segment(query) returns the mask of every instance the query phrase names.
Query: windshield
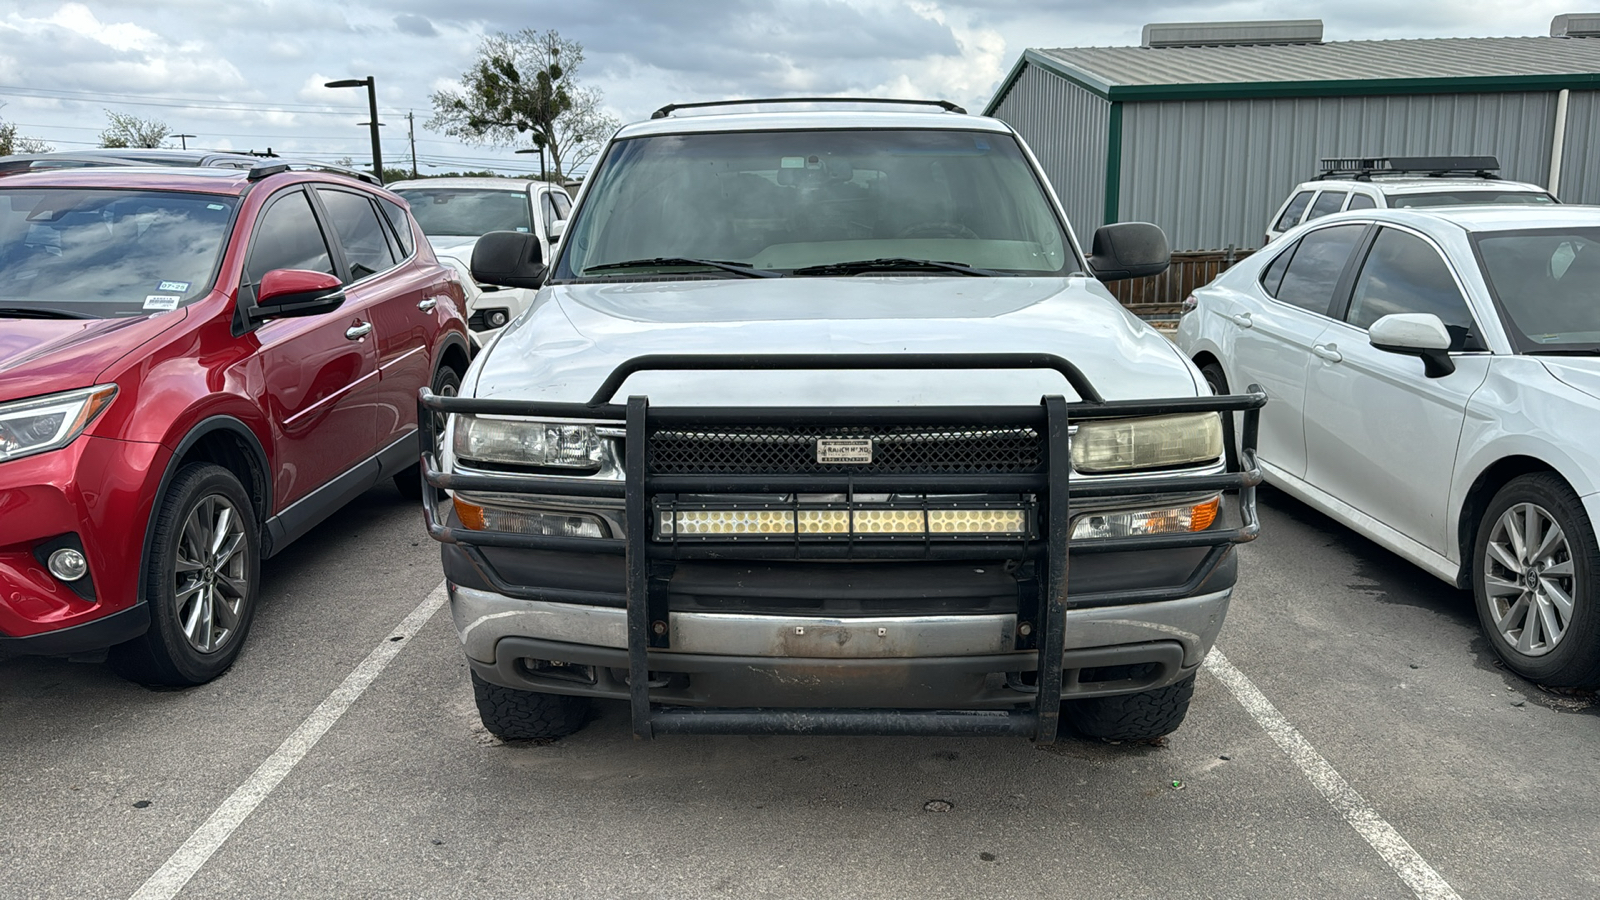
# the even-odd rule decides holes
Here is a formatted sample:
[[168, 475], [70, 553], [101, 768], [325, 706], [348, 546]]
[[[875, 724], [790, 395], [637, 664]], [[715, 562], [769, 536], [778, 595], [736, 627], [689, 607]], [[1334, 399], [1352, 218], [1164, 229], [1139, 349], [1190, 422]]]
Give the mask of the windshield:
[[427, 236], [478, 236], [494, 231], [530, 232], [532, 227], [530, 203], [524, 190], [441, 188], [408, 188], [399, 192], [409, 203], [414, 217]]
[[84, 316], [104, 318], [172, 309], [205, 295], [213, 285], [221, 249], [226, 244], [237, 197], [154, 191], [33, 188], [0, 190], [0, 307], [54, 309]]
[[1488, 282], [1508, 324], [1514, 342], [1522, 352], [1593, 352], [1600, 344], [1600, 228], [1571, 228], [1476, 234], [1473, 239]]
[[1558, 203], [1551, 195], [1542, 192], [1523, 190], [1494, 190], [1471, 189], [1455, 191], [1445, 190], [1435, 192], [1396, 194], [1388, 195], [1388, 205], [1392, 208], [1417, 208], [1464, 205], [1522, 204], [1549, 205]]
[[[1064, 231], [1017, 142], [1007, 134], [919, 129], [709, 133], [647, 137], [620, 141], [606, 155], [568, 233], [555, 280], [617, 280], [669, 277], [740, 277], [710, 266], [693, 267], [694, 259], [712, 260], [779, 273], [872, 260], [901, 264], [921, 259], [981, 268], [985, 274], [1066, 274], [1079, 268]], [[956, 275], [955, 271], [929, 268], [918, 273]], [[799, 274], [851, 274], [834, 269]]]

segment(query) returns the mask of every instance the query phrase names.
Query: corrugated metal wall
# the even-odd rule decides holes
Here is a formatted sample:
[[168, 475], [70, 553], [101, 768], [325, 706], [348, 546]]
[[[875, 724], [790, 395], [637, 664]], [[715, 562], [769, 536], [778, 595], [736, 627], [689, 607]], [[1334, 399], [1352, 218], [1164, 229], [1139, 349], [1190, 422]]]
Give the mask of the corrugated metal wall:
[[1086, 250], [1092, 233], [1103, 222], [1109, 102], [1049, 72], [1028, 64], [992, 115], [1014, 127], [1032, 149], [1061, 200], [1073, 228]]
[[1569, 93], [1567, 127], [1558, 197], [1566, 203], [1600, 204], [1600, 171], [1596, 171], [1594, 150], [1600, 147], [1600, 92], [1588, 91], [1573, 91]]
[[[1218, 249], [1226, 246], [1259, 247], [1268, 218], [1296, 184], [1314, 175], [1317, 161], [1324, 156], [1487, 154], [1498, 156], [1504, 178], [1546, 184], [1556, 97], [1555, 93], [1489, 93], [1331, 98], [1170, 101], [1124, 104], [1119, 219], [1153, 221], [1165, 229], [1174, 250]], [[1568, 146], [1588, 148], [1590, 131], [1579, 131], [1570, 100]], [[1594, 188], [1566, 179], [1580, 177], [1581, 158], [1563, 173], [1564, 184], [1586, 192]], [[1593, 116], [1600, 113], [1586, 97], [1584, 104], [1585, 128], [1593, 128]]]

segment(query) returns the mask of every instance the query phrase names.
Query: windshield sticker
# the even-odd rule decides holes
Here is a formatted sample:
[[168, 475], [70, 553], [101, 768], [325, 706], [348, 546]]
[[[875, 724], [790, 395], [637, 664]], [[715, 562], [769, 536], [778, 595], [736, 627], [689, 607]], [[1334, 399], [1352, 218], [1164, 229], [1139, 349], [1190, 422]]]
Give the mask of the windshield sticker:
[[158, 294], [146, 296], [142, 309], [149, 310], [174, 310], [182, 298], [177, 295], [167, 295]]
[[223, 210], [227, 208], [225, 205], [221, 204], [212, 203], [208, 203], [206, 207], [209, 210]]
[[182, 293], [187, 292], [190, 287], [190, 282], [180, 281], [163, 281], [159, 283], [157, 290], [162, 291], [174, 291]]
[[804, 157], [794, 156], [796, 157], [782, 157], [780, 161], [780, 167], [786, 169], [805, 168], [806, 162]]

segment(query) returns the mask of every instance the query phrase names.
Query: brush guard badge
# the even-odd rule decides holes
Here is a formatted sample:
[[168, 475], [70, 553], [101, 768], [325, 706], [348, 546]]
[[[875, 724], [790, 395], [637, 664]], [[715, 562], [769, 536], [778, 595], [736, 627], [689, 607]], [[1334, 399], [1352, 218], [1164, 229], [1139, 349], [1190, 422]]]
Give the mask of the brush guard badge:
[[816, 446], [816, 461], [820, 464], [871, 464], [873, 457], [873, 441], [869, 439], [818, 439]]

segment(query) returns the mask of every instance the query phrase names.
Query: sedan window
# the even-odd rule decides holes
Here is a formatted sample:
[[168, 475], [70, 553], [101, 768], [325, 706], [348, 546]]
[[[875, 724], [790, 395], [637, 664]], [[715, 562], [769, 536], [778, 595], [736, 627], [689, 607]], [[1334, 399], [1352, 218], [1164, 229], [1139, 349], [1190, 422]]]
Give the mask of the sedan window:
[[1487, 281], [1497, 302], [1509, 323], [1511, 336], [1521, 352], [1600, 352], [1600, 228], [1558, 228], [1527, 231], [1484, 233], [1473, 236]]
[[1322, 228], [1307, 234], [1298, 242], [1275, 298], [1312, 312], [1327, 315], [1339, 280], [1356, 245], [1366, 230], [1365, 223]]
[[1439, 317], [1451, 335], [1453, 350], [1482, 348], [1475, 339], [1469, 338], [1474, 320], [1446, 262], [1428, 242], [1408, 232], [1385, 227], [1379, 233], [1357, 279], [1346, 319], [1352, 325], [1365, 330], [1385, 315], [1405, 313], [1428, 313]]

